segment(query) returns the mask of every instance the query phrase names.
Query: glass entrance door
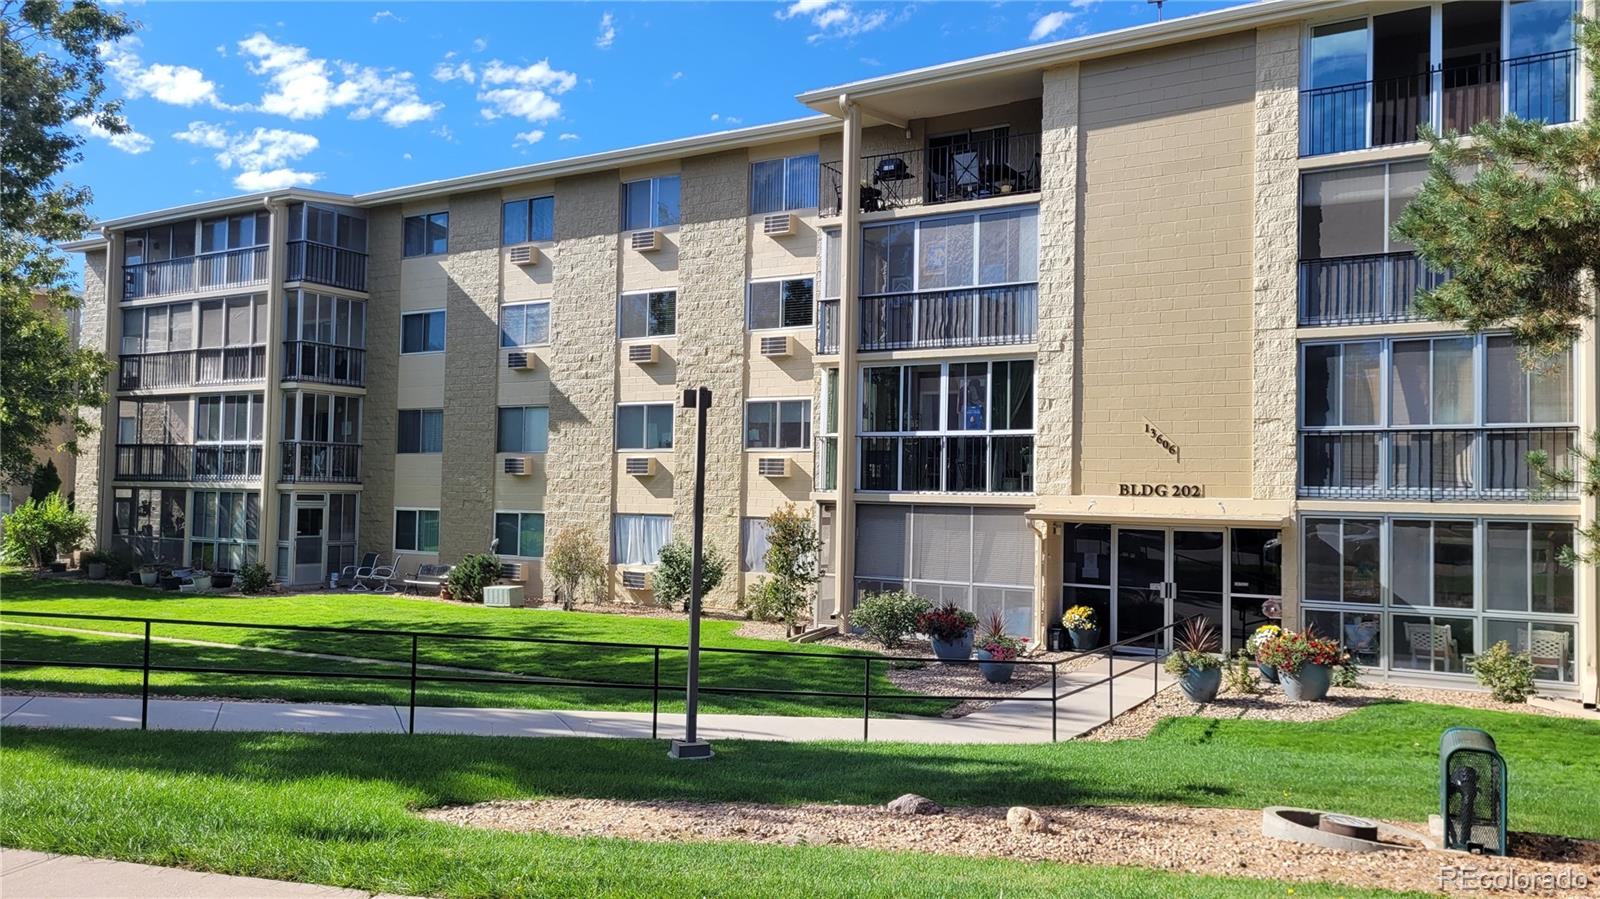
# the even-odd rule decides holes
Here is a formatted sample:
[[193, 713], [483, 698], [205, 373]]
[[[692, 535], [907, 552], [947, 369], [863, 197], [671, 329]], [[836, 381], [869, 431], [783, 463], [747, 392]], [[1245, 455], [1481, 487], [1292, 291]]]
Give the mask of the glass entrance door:
[[1220, 652], [1224, 635], [1225, 537], [1222, 531], [1173, 530], [1171, 534], [1172, 573], [1169, 590], [1171, 605], [1168, 621], [1182, 621], [1198, 614], [1213, 624], [1218, 645], [1214, 648]]
[[324, 541], [325, 507], [298, 505], [295, 511], [294, 562], [295, 567], [293, 584], [309, 584], [321, 582], [324, 577]]
[[[1114, 632], [1116, 642], [1126, 641], [1161, 627], [1166, 621], [1166, 584], [1168, 580], [1168, 532], [1163, 529], [1121, 529], [1116, 530], [1117, 583]], [[1159, 644], [1156, 638], [1147, 638], [1136, 645], [1156, 648]]]

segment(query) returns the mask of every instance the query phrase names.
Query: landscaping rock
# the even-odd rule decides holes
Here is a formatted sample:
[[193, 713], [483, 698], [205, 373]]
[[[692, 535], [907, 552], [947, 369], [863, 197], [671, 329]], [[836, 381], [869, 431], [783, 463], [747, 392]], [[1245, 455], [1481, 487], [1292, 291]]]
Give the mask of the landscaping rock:
[[1007, 824], [1013, 832], [1019, 833], [1032, 832], [1039, 833], [1048, 831], [1049, 827], [1048, 819], [1033, 809], [1020, 806], [1009, 808], [1006, 816]]
[[911, 816], [916, 815], [936, 815], [941, 814], [945, 811], [943, 807], [929, 799], [913, 793], [903, 795], [887, 804], [886, 808], [890, 812], [897, 815]]

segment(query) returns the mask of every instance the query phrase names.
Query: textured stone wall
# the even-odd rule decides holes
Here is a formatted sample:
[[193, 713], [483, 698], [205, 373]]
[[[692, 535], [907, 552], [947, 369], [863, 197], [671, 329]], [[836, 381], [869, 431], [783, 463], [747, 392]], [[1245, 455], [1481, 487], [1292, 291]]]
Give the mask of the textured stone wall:
[[1293, 500], [1296, 488], [1296, 328], [1298, 173], [1298, 95], [1300, 28], [1296, 23], [1257, 31], [1254, 140], [1253, 305], [1254, 332], [1253, 411], [1254, 421], [1253, 474], [1254, 498]]
[[618, 288], [618, 258], [619, 184], [614, 172], [562, 180], [556, 183], [556, 229], [560, 252], [554, 258], [550, 359], [550, 430], [547, 463], [548, 502], [546, 520], [547, 541], [568, 526], [590, 527], [609, 546], [611, 501], [614, 472], [614, 392], [616, 377], [616, 308]]
[[388, 555], [393, 545], [393, 510], [395, 503], [395, 455], [397, 435], [398, 350], [400, 342], [401, 290], [401, 210], [397, 204], [368, 210], [370, 257], [368, 267], [369, 298], [366, 321], [366, 396], [363, 402], [362, 438], [363, 442], [360, 538], [362, 551], [373, 551]]
[[[79, 417], [93, 427], [93, 432], [79, 438], [74, 483], [67, 488], [74, 492], [76, 509], [87, 517], [92, 526], [89, 546], [98, 546], [104, 538], [109, 543], [109, 535], [101, 518], [102, 458], [103, 427], [107, 419], [104, 408], [83, 407], [78, 411]], [[79, 346], [104, 352], [115, 362], [116, 355], [109, 352], [108, 319], [113, 300], [107, 295], [109, 251], [93, 251], [85, 254], [83, 303], [80, 312]], [[108, 380], [108, 397], [115, 404], [114, 395], [109, 392], [114, 383], [114, 375]]]
[[1075, 427], [1077, 285], [1079, 176], [1079, 69], [1074, 65], [1044, 72], [1041, 144], [1041, 191], [1039, 211], [1039, 323], [1036, 384], [1037, 406], [1035, 465], [1036, 491], [1041, 495], [1072, 494]]
[[[708, 417], [705, 512], [705, 540], [737, 566], [745, 464], [743, 448], [745, 267], [748, 249], [748, 154], [742, 151], [685, 159], [682, 170], [682, 225], [680, 231], [678, 318], [678, 384], [681, 389], [703, 386], [713, 391], [713, 404]], [[674, 535], [689, 540], [692, 533], [693, 479], [696, 438], [695, 411], [681, 409], [675, 417], [674, 444], [679, 485], [675, 491]], [[728, 576], [720, 589], [706, 598], [707, 604], [726, 605], [737, 596], [739, 578]]]
[[451, 197], [449, 253], [444, 265], [447, 277], [444, 429], [440, 500], [440, 558], [455, 561], [470, 553], [486, 551], [492, 535], [499, 360], [498, 341], [498, 316], [500, 281], [500, 191], [487, 191]]

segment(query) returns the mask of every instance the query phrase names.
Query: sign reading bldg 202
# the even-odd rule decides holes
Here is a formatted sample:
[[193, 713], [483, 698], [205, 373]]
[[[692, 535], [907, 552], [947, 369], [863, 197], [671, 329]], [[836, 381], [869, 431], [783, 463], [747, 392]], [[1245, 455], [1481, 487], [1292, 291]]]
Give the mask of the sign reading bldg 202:
[[1119, 488], [1119, 495], [1129, 497], [1158, 497], [1203, 498], [1205, 494], [1204, 486], [1196, 484], [1142, 483], [1120, 483]]

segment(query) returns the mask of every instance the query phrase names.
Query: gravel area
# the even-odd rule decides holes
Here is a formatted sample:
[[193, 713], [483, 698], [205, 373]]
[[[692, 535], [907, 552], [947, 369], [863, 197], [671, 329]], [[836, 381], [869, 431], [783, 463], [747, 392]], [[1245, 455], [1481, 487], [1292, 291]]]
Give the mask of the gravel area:
[[[1349, 853], [1272, 839], [1260, 834], [1261, 811], [1157, 806], [1035, 808], [1049, 823], [1043, 832], [1017, 831], [1007, 825], [1007, 808], [958, 808], [935, 815], [898, 816], [881, 807], [825, 805], [774, 806], [738, 803], [634, 802], [564, 799], [496, 802], [424, 811], [426, 819], [457, 825], [502, 830], [620, 838], [651, 842], [744, 842], [787, 845], [812, 844], [1035, 861], [1123, 865], [1204, 874], [1253, 877], [1279, 881], [1322, 881], [1356, 886], [1468, 895], [1440, 882], [1440, 866], [1462, 864], [1486, 871], [1540, 874], [1582, 873], [1590, 890], [1569, 890], [1559, 895], [1600, 895], [1600, 843], [1513, 834], [1513, 858], [1480, 858], [1420, 850], [1373, 853]], [[1478, 889], [1474, 894], [1558, 895], [1554, 892]], [[1425, 832], [1425, 825], [1390, 821], [1411, 830]]]

